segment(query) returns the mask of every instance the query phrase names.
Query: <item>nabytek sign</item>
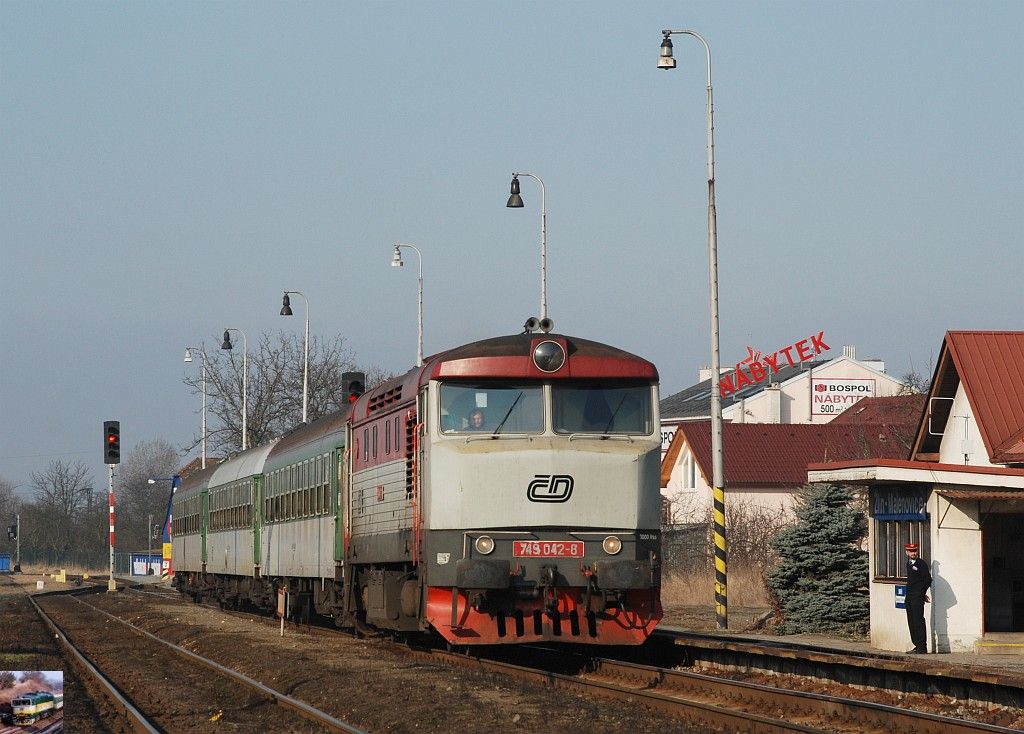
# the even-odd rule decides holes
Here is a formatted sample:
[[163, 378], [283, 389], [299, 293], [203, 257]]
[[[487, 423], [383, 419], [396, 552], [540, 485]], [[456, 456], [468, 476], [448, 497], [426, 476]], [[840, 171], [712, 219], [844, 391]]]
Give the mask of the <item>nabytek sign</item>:
[[861, 399], [867, 397], [874, 397], [876, 390], [876, 379], [812, 378], [812, 415], [835, 415], [845, 410]]
[[817, 334], [796, 342], [772, 353], [764, 355], [748, 346], [748, 358], [736, 364], [735, 371], [722, 377], [719, 382], [719, 390], [722, 397], [743, 390], [746, 386], [759, 383], [770, 375], [778, 372], [780, 367], [795, 366], [801, 362], [812, 361], [818, 354], [831, 349], [824, 341], [824, 334], [822, 330]]

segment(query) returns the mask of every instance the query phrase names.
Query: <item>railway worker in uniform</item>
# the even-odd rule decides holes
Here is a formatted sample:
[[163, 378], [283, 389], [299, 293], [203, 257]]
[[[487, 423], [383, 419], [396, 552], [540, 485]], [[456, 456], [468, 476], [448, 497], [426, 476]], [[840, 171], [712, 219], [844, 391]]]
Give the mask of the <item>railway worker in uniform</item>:
[[480, 431], [484, 430], [484, 416], [483, 411], [479, 408], [475, 408], [467, 415], [467, 423], [466, 430], [471, 431]]
[[931, 601], [926, 593], [932, 582], [931, 575], [927, 563], [919, 557], [919, 544], [909, 543], [904, 546], [907, 556], [907, 584], [905, 604], [910, 634], [914, 647], [909, 653], [920, 654], [928, 653], [924, 608], [925, 603]]

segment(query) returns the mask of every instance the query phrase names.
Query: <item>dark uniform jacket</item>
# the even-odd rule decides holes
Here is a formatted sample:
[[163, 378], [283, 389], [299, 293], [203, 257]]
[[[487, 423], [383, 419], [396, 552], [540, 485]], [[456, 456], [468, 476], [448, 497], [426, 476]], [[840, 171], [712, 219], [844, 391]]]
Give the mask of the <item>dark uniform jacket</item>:
[[910, 562], [908, 559], [907, 568], [907, 597], [919, 597], [923, 598], [931, 584], [932, 580], [927, 563], [919, 557]]

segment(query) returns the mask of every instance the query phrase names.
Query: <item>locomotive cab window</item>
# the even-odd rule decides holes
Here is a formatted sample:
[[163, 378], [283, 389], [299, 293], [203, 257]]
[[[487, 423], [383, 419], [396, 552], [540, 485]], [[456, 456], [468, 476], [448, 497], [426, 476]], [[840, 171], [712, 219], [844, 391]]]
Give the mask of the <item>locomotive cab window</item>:
[[466, 384], [445, 383], [440, 386], [440, 401], [441, 431], [446, 434], [476, 433], [503, 434], [534, 434], [543, 432], [543, 387], [539, 384], [484, 383]]
[[570, 385], [553, 384], [552, 389], [552, 406], [553, 428], [556, 433], [622, 434], [636, 435], [649, 435], [653, 432], [652, 411], [652, 394], [650, 384], [628, 385], [602, 383], [584, 384], [575, 383]]

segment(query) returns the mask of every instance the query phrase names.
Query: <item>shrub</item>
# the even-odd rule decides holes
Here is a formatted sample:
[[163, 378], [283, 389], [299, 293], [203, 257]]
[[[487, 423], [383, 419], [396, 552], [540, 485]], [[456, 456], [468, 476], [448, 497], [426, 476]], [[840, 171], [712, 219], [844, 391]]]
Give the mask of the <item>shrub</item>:
[[853, 495], [848, 488], [830, 484], [816, 484], [804, 488], [798, 496], [795, 510], [797, 522], [779, 534], [771, 544], [780, 561], [765, 577], [778, 616], [782, 620], [777, 629], [783, 633], [816, 632], [864, 634], [869, 624], [868, 576], [868, 554], [860, 548], [867, 531], [866, 516], [853, 506]]

